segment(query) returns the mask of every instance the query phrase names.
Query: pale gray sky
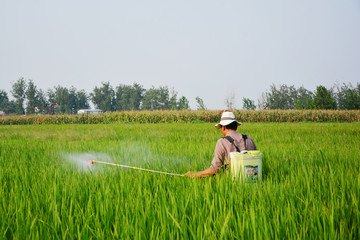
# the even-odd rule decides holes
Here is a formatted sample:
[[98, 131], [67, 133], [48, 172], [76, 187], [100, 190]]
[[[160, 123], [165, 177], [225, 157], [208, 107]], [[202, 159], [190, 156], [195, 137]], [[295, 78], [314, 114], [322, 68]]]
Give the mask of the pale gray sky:
[[242, 97], [252, 98], [256, 103], [262, 92], [268, 90], [271, 83], [303, 86], [312, 91], [320, 84], [330, 87], [336, 82], [357, 84], [360, 80], [360, 0], [354, 0], [246, 0], [185, 0], [179, 1], [137, 0], [125, 1], [63, 0], [59, 1], [41, 0], [0, 0], [0, 89], [4, 89], [10, 94], [11, 82], [20, 78], [32, 79], [39, 88], [46, 90], [56, 85], [71, 86], [91, 92], [95, 86], [100, 86], [102, 81], [109, 81], [113, 87], [121, 84], [130, 84], [137, 82], [146, 88], [164, 86], [172, 88], [188, 98], [193, 109], [196, 105], [195, 97], [200, 95], [208, 109], [225, 109], [224, 99], [228, 95], [235, 94], [236, 99], [235, 107], [242, 108]]

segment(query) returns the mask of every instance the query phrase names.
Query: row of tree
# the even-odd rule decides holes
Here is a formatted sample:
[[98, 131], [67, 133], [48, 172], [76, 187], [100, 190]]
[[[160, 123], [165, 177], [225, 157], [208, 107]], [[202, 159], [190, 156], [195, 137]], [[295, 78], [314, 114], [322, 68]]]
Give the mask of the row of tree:
[[[21, 78], [13, 83], [11, 92], [14, 99], [10, 101], [6, 91], [0, 89], [0, 110], [8, 114], [32, 114], [36, 113], [51, 114], [75, 114], [80, 109], [88, 109], [90, 106], [89, 101], [91, 101], [95, 106], [103, 111], [146, 110], [180, 110], [189, 109], [189, 102], [185, 96], [177, 97], [178, 93], [174, 90], [162, 86], [158, 88], [153, 87], [147, 90], [140, 85], [136, 83], [132, 85], [127, 85], [121, 84], [114, 89], [109, 82], [103, 82], [100, 87], [95, 87], [89, 95], [83, 90], [78, 90], [74, 87], [68, 88], [59, 85], [45, 92], [37, 87], [32, 80], [27, 80]], [[198, 109], [206, 109], [202, 99], [197, 96]]]
[[14, 99], [10, 101], [7, 94], [4, 90], [0, 90], [0, 110], [5, 112], [7, 114], [27, 114], [42, 113], [47, 114], [66, 113], [70, 114], [75, 113], [80, 109], [85, 109], [89, 108], [89, 105], [87, 93], [83, 90], [78, 91], [73, 86], [69, 89], [61, 86], [57, 86], [53, 89], [49, 89], [46, 93], [42, 89], [38, 89], [32, 80], [26, 81], [23, 77], [13, 83], [11, 92]]
[[[293, 86], [281, 85], [277, 88], [273, 83], [270, 87], [270, 90], [262, 94], [261, 98], [258, 101], [258, 106], [260, 109], [265, 107], [271, 109], [342, 109], [340, 110], [349, 109], [360, 109], [360, 86], [359, 82], [355, 88], [350, 84], [343, 84], [328, 89], [320, 84], [313, 93], [303, 87], [296, 88]], [[243, 98], [243, 109], [256, 109], [255, 101], [247, 98]]]
[[189, 102], [185, 96], [181, 96], [180, 99], [177, 99], [177, 93], [174, 89], [170, 91], [168, 87], [164, 87], [162, 86], [158, 88], [153, 87], [147, 90], [140, 85], [136, 83], [132, 85], [127, 85], [121, 84], [114, 89], [108, 82], [104, 82], [101, 87], [95, 87], [92, 93], [90, 93], [90, 99], [97, 107], [104, 111], [112, 111], [135, 110], [182, 110], [189, 109]]
[[[89, 95], [83, 90], [78, 90], [74, 87], [68, 88], [59, 85], [45, 92], [37, 87], [32, 80], [27, 80], [21, 78], [13, 83], [11, 92], [14, 99], [10, 101], [6, 91], [0, 89], [0, 110], [8, 114], [32, 114], [36, 113], [51, 114], [75, 114], [80, 109], [86, 109], [90, 108], [90, 100], [95, 106], [95, 107], [104, 111], [145, 110], [180, 110], [189, 109], [189, 102], [185, 96], [181, 96], [178, 100], [178, 94], [175, 90], [162, 86], [158, 88], [153, 87], [149, 89], [145, 89], [139, 84], [135, 83], [132, 85], [121, 84], [114, 88], [107, 82], [103, 82], [100, 87], [95, 87]], [[248, 98], [243, 98], [243, 109], [262, 109], [266, 108], [271, 109], [360, 109], [360, 86], [359, 82], [355, 88], [350, 84], [338, 85], [329, 89], [320, 85], [312, 92], [302, 87], [297, 88], [283, 84], [278, 87], [272, 84], [267, 92], [263, 93], [256, 106], [255, 101]], [[235, 94], [225, 98], [225, 104], [228, 109], [234, 109], [234, 105]], [[205, 110], [206, 106], [200, 97], [196, 97], [197, 109]]]

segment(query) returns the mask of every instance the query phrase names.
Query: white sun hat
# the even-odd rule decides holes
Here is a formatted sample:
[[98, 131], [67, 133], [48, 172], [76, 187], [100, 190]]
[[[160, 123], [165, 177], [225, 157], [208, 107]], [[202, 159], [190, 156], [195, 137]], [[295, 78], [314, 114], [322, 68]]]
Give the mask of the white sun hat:
[[220, 123], [216, 124], [215, 127], [216, 129], [220, 129], [222, 125], [223, 126], [226, 126], [230, 124], [235, 121], [236, 121], [238, 125], [238, 126], [242, 124], [241, 122], [237, 122], [234, 114], [233, 112], [223, 112], [222, 116], [221, 117]]

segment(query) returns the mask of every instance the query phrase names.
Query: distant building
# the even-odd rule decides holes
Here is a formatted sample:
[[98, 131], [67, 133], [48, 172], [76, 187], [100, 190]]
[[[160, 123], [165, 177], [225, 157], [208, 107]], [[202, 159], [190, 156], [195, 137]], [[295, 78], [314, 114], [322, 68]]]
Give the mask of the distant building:
[[102, 113], [102, 110], [98, 109], [81, 109], [79, 110], [78, 110], [77, 114], [98, 114]]
[[0, 111], [0, 116], [5, 116], [6, 115], [4, 111]]

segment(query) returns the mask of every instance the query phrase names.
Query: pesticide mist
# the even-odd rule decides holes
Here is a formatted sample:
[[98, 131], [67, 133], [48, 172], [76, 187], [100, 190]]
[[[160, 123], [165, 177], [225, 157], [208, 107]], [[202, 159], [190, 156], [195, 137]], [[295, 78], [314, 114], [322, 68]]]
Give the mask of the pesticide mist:
[[114, 168], [101, 164], [97, 164], [91, 165], [90, 161], [96, 160], [111, 163], [121, 164], [130, 166], [135, 167], [145, 168], [155, 170], [166, 171], [174, 173], [178, 171], [180, 163], [184, 164], [184, 162], [190, 162], [184, 157], [178, 157], [170, 156], [166, 154], [160, 154], [155, 152], [149, 147], [143, 144], [135, 143], [128, 143], [124, 146], [117, 146], [113, 148], [108, 149], [107, 153], [92, 152], [78, 153], [63, 153], [62, 158], [70, 162], [70, 163], [75, 169], [86, 172], [91, 171], [101, 171], [107, 168]]
[[88, 171], [97, 169], [95, 167], [95, 166], [90, 164], [90, 161], [95, 160], [99, 160], [109, 162], [111, 162], [111, 159], [109, 155], [102, 153], [63, 153], [63, 158], [69, 161], [73, 167], [74, 167], [79, 170], [87, 172]]

